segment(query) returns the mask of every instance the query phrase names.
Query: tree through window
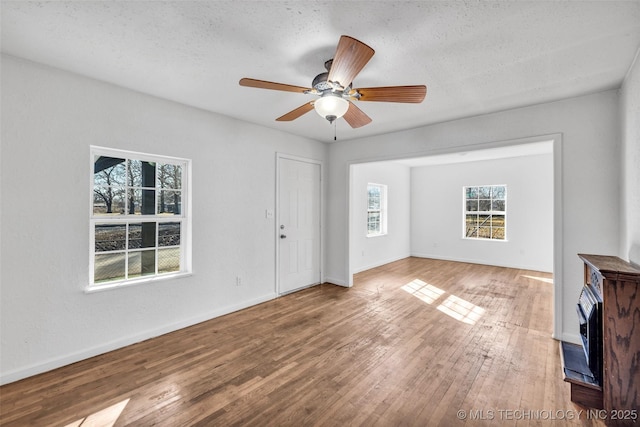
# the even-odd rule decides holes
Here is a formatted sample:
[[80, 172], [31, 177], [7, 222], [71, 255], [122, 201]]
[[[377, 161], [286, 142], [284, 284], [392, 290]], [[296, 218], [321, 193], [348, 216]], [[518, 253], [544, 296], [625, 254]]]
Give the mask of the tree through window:
[[93, 162], [91, 226], [91, 248], [92, 272], [89, 289], [124, 284], [159, 276], [188, 272], [186, 232], [188, 217], [185, 212], [189, 160], [141, 154], [92, 147]]
[[505, 185], [492, 185], [490, 186], [475, 186], [463, 187], [464, 195], [464, 238], [506, 240], [506, 203], [507, 189]]

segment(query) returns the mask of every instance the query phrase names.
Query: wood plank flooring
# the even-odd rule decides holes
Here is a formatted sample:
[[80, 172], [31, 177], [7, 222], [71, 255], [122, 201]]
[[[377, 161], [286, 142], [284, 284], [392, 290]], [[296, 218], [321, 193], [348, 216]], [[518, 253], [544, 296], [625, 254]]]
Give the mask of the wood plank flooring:
[[128, 426], [335, 426], [516, 425], [520, 426], [565, 425], [601, 426], [605, 424], [591, 416], [569, 400], [570, 386], [562, 381], [558, 345], [552, 338], [552, 284], [548, 273], [417, 258], [409, 258], [358, 274], [351, 289], [325, 284], [27, 379], [0, 387], [0, 426], [74, 426], [105, 425]]

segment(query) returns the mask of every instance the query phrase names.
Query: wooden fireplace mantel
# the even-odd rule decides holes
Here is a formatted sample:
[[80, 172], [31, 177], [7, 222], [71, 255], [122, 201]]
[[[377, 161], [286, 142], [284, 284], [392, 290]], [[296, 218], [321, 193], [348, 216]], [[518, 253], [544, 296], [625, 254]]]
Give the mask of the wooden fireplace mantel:
[[[578, 379], [565, 377], [565, 381], [572, 383], [572, 400], [585, 406], [604, 408], [609, 413], [616, 411], [639, 411], [640, 405], [640, 269], [618, 257], [598, 255], [577, 254], [584, 263], [584, 283], [592, 285], [600, 295], [602, 302], [602, 321], [603, 377], [599, 387], [592, 384], [581, 384]], [[626, 425], [628, 420], [611, 421], [607, 424]], [[568, 345], [565, 355], [571, 353], [571, 349]], [[597, 394], [601, 392], [601, 402]], [[588, 399], [583, 398], [586, 392]], [[574, 386], [576, 393], [574, 400]]]

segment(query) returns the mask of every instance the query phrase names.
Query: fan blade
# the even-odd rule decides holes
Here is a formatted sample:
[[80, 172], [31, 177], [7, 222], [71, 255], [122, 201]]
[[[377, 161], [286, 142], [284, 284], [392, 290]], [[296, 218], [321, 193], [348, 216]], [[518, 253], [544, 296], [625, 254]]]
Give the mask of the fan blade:
[[331, 67], [329, 71], [328, 80], [332, 82], [337, 83], [344, 88], [348, 87], [356, 76], [360, 72], [375, 53], [373, 49], [365, 44], [351, 37], [343, 35], [340, 39]]
[[353, 103], [349, 101], [349, 107], [346, 113], [343, 117], [352, 128], [358, 128], [371, 123], [372, 119], [368, 116]]
[[274, 90], [294, 92], [303, 93], [312, 89], [308, 88], [284, 84], [266, 81], [247, 78], [243, 78], [238, 82], [241, 86], [258, 88]]
[[296, 119], [310, 111], [314, 109], [313, 105], [310, 101], [276, 119], [276, 121], [291, 121]]
[[420, 103], [425, 99], [427, 88], [423, 85], [417, 85], [413, 86], [403, 86], [379, 87], [355, 89], [362, 96], [358, 99], [361, 101], [377, 101], [388, 102], [411, 103]]

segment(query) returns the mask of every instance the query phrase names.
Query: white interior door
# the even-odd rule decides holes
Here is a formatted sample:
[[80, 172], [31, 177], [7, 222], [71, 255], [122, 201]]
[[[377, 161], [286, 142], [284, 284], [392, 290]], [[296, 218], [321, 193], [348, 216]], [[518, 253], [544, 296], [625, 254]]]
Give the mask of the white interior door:
[[283, 294], [315, 284], [320, 283], [320, 185], [320, 164], [285, 158], [280, 157], [278, 166], [279, 182], [278, 228], [277, 239], [279, 243], [278, 280], [278, 292]]

